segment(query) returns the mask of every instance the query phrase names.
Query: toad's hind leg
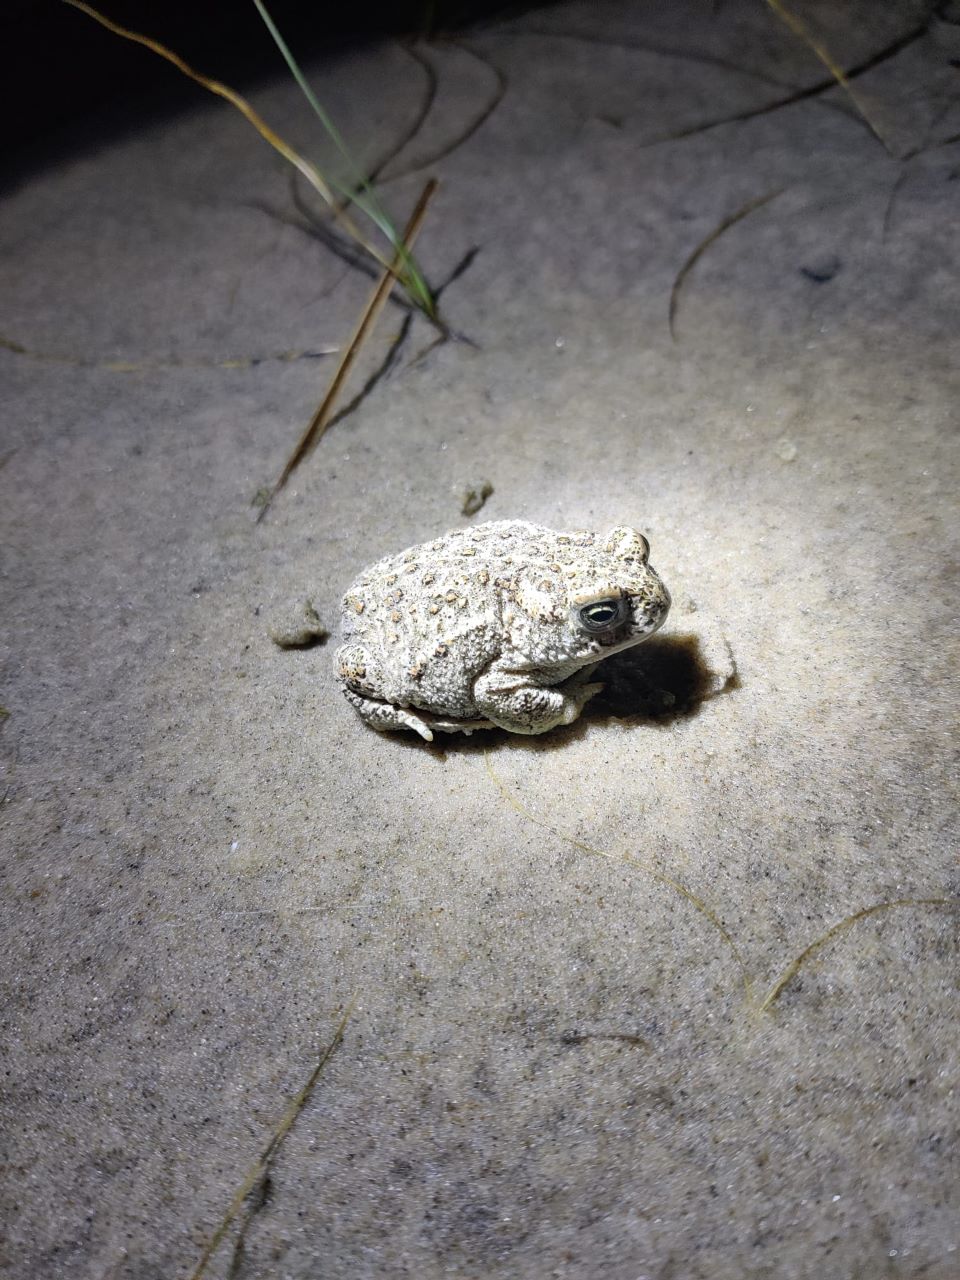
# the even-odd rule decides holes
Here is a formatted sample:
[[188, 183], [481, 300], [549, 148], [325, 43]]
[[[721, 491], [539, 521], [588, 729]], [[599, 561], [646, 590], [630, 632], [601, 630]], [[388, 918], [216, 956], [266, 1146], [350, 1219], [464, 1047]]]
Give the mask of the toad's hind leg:
[[374, 728], [383, 731], [411, 729], [428, 741], [433, 741], [433, 733], [425, 721], [413, 712], [385, 701], [376, 695], [381, 687], [377, 663], [362, 645], [354, 643], [340, 646], [335, 655], [336, 670], [342, 684], [344, 695], [365, 722]]
[[380, 731], [412, 729], [427, 741], [432, 741], [434, 735], [425, 720], [410, 710], [370, 698], [356, 692], [344, 685], [344, 695], [368, 725]]

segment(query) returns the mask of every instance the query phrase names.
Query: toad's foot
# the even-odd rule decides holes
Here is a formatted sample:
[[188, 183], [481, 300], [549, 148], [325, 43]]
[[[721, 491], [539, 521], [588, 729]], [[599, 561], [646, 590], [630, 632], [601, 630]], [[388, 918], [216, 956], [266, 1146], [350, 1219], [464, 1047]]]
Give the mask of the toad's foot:
[[578, 718], [587, 702], [604, 688], [602, 683], [580, 683], [575, 679], [567, 682], [563, 687], [541, 686], [516, 682], [517, 677], [511, 673], [490, 671], [476, 682], [474, 696], [479, 709], [485, 712], [494, 725], [515, 733], [533, 735], [546, 732], [558, 726], [571, 724]]
[[469, 735], [477, 730], [494, 729], [498, 727], [491, 721], [486, 719], [476, 719], [436, 718], [423, 713], [423, 721], [435, 732], [455, 733], [460, 732]]
[[344, 688], [344, 694], [366, 723], [379, 731], [412, 730], [427, 742], [433, 741], [434, 732], [471, 734], [475, 730], [496, 728], [488, 719], [462, 719], [436, 716], [410, 708], [406, 708], [365, 696], [349, 688]]
[[344, 695], [366, 723], [379, 731], [391, 731], [405, 729], [411, 729], [428, 742], [433, 740], [433, 732], [425, 719], [411, 710], [361, 695], [350, 688], [344, 687]]

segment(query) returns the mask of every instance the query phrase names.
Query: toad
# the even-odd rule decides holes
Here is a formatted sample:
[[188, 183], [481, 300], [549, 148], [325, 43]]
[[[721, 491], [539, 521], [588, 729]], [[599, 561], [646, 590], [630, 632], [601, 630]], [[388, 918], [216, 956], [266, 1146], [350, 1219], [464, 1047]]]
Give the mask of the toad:
[[429, 742], [436, 732], [465, 732], [495, 727], [521, 734], [539, 734], [573, 722], [602, 685], [591, 678], [600, 660], [642, 642], [660, 627], [670, 607], [670, 594], [650, 565], [647, 538], [629, 527], [618, 527], [603, 535], [584, 531], [559, 532], [518, 519], [467, 527], [385, 558], [365, 570], [350, 587], [342, 602], [343, 644], [335, 651], [335, 670], [346, 697], [367, 724], [379, 730], [411, 729]]

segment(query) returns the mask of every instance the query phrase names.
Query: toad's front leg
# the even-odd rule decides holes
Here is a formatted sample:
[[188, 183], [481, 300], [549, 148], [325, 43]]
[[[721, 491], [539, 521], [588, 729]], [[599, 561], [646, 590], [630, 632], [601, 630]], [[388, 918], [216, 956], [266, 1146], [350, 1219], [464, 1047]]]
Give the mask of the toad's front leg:
[[575, 721], [588, 701], [603, 688], [602, 684], [573, 679], [564, 686], [558, 687], [536, 684], [529, 674], [493, 667], [478, 678], [473, 689], [474, 701], [480, 714], [499, 727], [515, 733], [538, 734]]

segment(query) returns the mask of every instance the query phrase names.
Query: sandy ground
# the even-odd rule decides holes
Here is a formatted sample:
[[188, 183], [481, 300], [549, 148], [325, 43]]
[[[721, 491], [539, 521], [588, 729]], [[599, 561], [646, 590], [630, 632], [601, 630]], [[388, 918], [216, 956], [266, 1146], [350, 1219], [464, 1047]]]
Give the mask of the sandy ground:
[[[960, 28], [957, 12], [910, 3], [802, 9], [842, 65], [873, 130], [808, 50], [760, 4], [580, 3], [539, 11], [447, 44], [375, 48], [314, 70], [322, 99], [371, 164], [397, 149], [437, 83], [427, 119], [383, 171], [383, 194], [402, 222], [430, 173], [443, 180], [419, 245], [434, 283], [480, 249], [442, 298], [446, 320], [475, 343], [447, 343], [414, 364], [433, 332], [417, 320], [391, 373], [324, 439], [259, 526], [250, 500], [273, 479], [323, 391], [333, 357], [272, 358], [343, 343], [371, 286], [297, 225], [281, 164], [237, 115], [199, 94], [196, 112], [36, 174], [0, 207], [0, 323], [3, 396], [2, 494], [3, 1156], [5, 1278], [189, 1277], [233, 1196], [348, 1015], [314, 1090], [205, 1272], [208, 1277], [602, 1277], [612, 1280], [898, 1280], [960, 1277], [956, 643]], [[345, 584], [367, 562], [466, 523], [455, 489], [485, 476], [495, 488], [478, 519], [526, 518], [557, 527], [642, 528], [676, 603], [665, 633], [611, 672], [607, 691], [578, 725], [537, 740], [492, 735], [434, 745], [365, 729], [336, 690], [327, 645], [282, 651], [267, 632], [284, 601], [308, 599], [332, 629]], [[255, 95], [271, 122], [306, 144], [314, 130], [293, 87], [281, 81]], [[389, 354], [405, 313], [387, 308], [353, 389]]]

